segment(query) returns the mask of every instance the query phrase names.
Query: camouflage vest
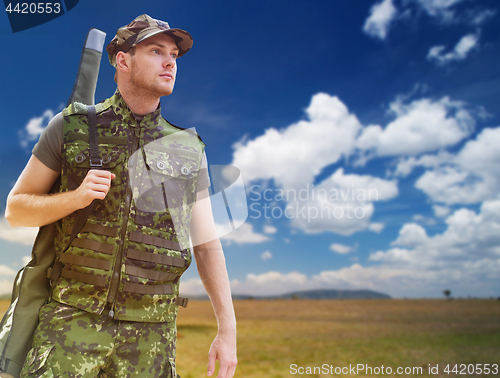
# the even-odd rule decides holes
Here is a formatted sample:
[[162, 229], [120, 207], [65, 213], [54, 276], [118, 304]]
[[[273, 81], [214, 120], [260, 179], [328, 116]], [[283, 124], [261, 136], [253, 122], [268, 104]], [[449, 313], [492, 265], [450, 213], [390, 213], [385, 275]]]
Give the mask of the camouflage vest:
[[[98, 128], [99, 150], [103, 168], [117, 175], [105, 199], [96, 203], [85, 225], [64, 254], [78, 211], [58, 221], [55, 242], [57, 260], [64, 264], [61, 274], [53, 285], [52, 299], [94, 313], [102, 313], [107, 305], [111, 316], [119, 320], [153, 322], [174, 322], [178, 311], [179, 279], [190, 263], [189, 228], [192, 207], [195, 202], [197, 180], [203, 153], [204, 145], [195, 132], [173, 126], [161, 117], [159, 109], [137, 121], [117, 90], [114, 96], [96, 105]], [[64, 140], [61, 191], [74, 190], [80, 185], [90, 168], [87, 115], [86, 107], [76, 102], [63, 110]]]

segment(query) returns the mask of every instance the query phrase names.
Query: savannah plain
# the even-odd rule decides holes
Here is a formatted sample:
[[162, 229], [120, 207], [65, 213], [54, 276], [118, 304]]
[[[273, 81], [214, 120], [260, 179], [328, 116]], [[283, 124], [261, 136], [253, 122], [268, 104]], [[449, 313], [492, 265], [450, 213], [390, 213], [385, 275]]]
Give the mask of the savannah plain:
[[[500, 301], [492, 299], [419, 300], [407, 299], [385, 300], [239, 300], [234, 302], [238, 325], [238, 365], [235, 377], [254, 378], [309, 377], [380, 377], [389, 375], [387, 368], [392, 368], [392, 376], [447, 377], [469, 377], [473, 376], [500, 377]], [[183, 378], [197, 378], [206, 377], [207, 352], [217, 329], [209, 301], [190, 301], [189, 307], [180, 309], [178, 323], [177, 373]], [[490, 374], [477, 374], [477, 367], [485, 368], [489, 363]], [[0, 313], [6, 312], [8, 301], [0, 301]], [[358, 365], [371, 370], [347, 370]], [[336, 369], [343, 369], [345, 374], [335, 374]], [[494, 374], [494, 364], [498, 365], [498, 373]], [[403, 374], [396, 373], [398, 367], [403, 369]], [[450, 373], [444, 371], [448, 364]]]

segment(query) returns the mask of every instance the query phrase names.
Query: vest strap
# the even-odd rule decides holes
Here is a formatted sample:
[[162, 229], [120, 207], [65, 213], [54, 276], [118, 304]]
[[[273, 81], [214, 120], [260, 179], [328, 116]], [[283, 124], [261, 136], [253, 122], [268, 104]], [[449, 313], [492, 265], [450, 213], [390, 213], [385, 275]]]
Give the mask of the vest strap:
[[111, 262], [102, 260], [89, 257], [73, 255], [65, 253], [60, 257], [59, 261], [63, 263], [67, 263], [86, 267], [99, 269], [104, 270], [109, 270], [111, 266]]
[[75, 271], [63, 268], [61, 274], [62, 277], [66, 278], [75, 279], [78, 281], [88, 284], [103, 287], [105, 287], [106, 279], [105, 277], [88, 274]]
[[141, 294], [146, 295], [144, 294], [155, 295], [170, 295], [174, 293], [172, 285], [153, 285], [137, 284], [126, 282], [124, 285], [123, 291], [132, 293]]
[[188, 304], [188, 298], [178, 297], [176, 297], [175, 300], [175, 304], [182, 307], [186, 308]]
[[76, 238], [78, 239], [74, 239], [71, 245], [76, 247], [93, 250], [94, 251], [106, 254], [111, 255], [113, 254], [114, 246], [110, 244], [101, 243], [93, 240], [87, 239], [80, 239]]
[[131, 259], [147, 262], [151, 262], [164, 265], [177, 267], [181, 267], [181, 268], [185, 266], [185, 261], [183, 258], [157, 254], [155, 253], [137, 250], [135, 249], [128, 249], [127, 253], [127, 257]]
[[135, 267], [136, 266], [125, 265], [125, 272], [130, 275], [143, 278], [159, 281], [167, 282], [172, 281], [180, 275], [175, 273], [162, 272]]
[[[118, 228], [114, 227], [106, 226], [95, 224], [88, 223], [84, 225], [80, 232], [84, 232], [93, 233], [106, 236], [112, 237], [116, 237], [116, 236], [118, 232]], [[69, 226], [67, 231], [68, 233], [72, 233], [73, 226]]]
[[181, 249], [180, 244], [177, 242], [163, 238], [144, 234], [139, 231], [135, 231], [130, 234], [129, 240], [135, 242], [142, 243], [155, 246], [157, 247], [180, 251]]

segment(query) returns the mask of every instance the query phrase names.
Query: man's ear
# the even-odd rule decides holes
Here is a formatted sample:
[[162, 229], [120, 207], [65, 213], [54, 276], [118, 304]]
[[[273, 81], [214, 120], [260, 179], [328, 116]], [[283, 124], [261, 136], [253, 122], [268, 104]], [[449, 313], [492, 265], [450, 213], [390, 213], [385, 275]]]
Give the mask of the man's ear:
[[128, 73], [130, 72], [130, 55], [123, 52], [124, 51], [119, 51], [116, 55], [116, 66], [117, 70], [120, 70], [125, 72]]

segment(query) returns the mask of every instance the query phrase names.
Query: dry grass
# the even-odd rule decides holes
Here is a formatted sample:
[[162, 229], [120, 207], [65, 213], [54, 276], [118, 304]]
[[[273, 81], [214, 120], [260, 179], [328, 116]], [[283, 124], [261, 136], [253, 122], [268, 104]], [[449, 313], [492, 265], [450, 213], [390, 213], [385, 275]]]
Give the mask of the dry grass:
[[[373, 367], [391, 367], [394, 374], [397, 367], [423, 367], [423, 373], [419, 376], [429, 376], [427, 367], [439, 365], [439, 374], [432, 377], [450, 377], [455, 375], [442, 372], [446, 364], [500, 364], [500, 302], [495, 300], [318, 300], [234, 301], [238, 322], [238, 354], [239, 362], [236, 377], [254, 378], [258, 377], [273, 378], [299, 376], [290, 374], [290, 364], [305, 367], [313, 367], [325, 364], [335, 367], [363, 364]], [[207, 352], [216, 332], [216, 324], [209, 301], [191, 301], [188, 308], [180, 310], [178, 325], [178, 372], [182, 378], [206, 377]], [[309, 377], [355, 376], [338, 374], [302, 374]], [[375, 377], [381, 375], [360, 373], [355, 377]], [[0, 302], [0, 313], [7, 309], [8, 302]], [[496, 375], [483, 375], [491, 378]], [[458, 375], [464, 378], [471, 375]], [[400, 376], [418, 376], [404, 374]]]
[[[327, 364], [336, 367], [363, 364], [373, 367], [389, 366], [394, 370], [398, 367], [423, 367], [424, 376], [428, 376], [428, 366], [439, 364], [440, 376], [449, 377], [455, 375], [442, 373], [446, 364], [477, 363], [500, 363], [500, 302], [492, 300], [344, 300], [253, 301], [235, 301], [235, 306], [238, 322], [238, 351], [239, 363], [236, 376], [248, 378], [259, 377], [291, 377], [290, 365], [317, 367]], [[178, 363], [180, 375], [184, 378], [206, 377], [206, 355], [217, 328], [208, 302], [191, 302], [187, 309], [181, 309], [179, 319]], [[304, 376], [352, 376], [348, 375], [304, 374]], [[375, 376], [360, 372], [356, 377]]]

